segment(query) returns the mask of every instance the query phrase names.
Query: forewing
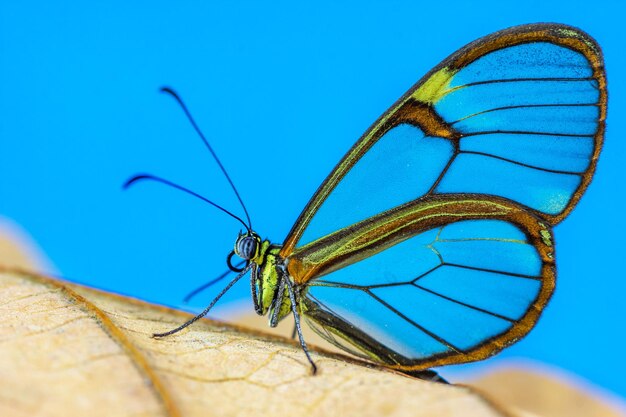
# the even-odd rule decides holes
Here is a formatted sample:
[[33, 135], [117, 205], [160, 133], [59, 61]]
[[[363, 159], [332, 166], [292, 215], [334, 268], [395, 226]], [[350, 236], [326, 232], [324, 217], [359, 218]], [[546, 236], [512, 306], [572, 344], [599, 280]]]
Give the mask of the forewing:
[[538, 24], [516, 27], [482, 38], [451, 55], [413, 87], [374, 124], [346, 155], [317, 191], [299, 218], [285, 241], [281, 254], [286, 257], [297, 247], [306, 245], [331, 233], [420, 198], [438, 194], [459, 193], [475, 193], [500, 197], [519, 203], [553, 226], [570, 212], [590, 182], [602, 144], [606, 111], [606, 83], [601, 52], [594, 40], [578, 29], [556, 24]]

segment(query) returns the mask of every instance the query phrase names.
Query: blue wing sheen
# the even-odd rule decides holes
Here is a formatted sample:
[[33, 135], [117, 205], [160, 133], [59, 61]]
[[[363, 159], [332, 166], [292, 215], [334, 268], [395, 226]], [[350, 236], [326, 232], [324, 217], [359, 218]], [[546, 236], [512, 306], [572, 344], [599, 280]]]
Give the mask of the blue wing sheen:
[[505, 48], [489, 53], [473, 62], [458, 72], [451, 83], [451, 87], [462, 86], [472, 83], [506, 79], [551, 78], [563, 79], [568, 78], [591, 78], [593, 73], [588, 60], [584, 55], [571, 49], [548, 42], [534, 42]]
[[504, 332], [512, 326], [511, 322], [467, 307], [461, 304], [422, 290], [414, 286], [406, 286], [399, 291], [397, 287], [383, 287], [372, 289], [372, 294], [391, 306], [408, 320], [418, 324], [441, 338], [458, 350], [467, 350], [496, 335]]
[[402, 282], [409, 282], [415, 277], [426, 273], [440, 264], [440, 260], [436, 252], [431, 250], [423, 250], [436, 241], [438, 230], [431, 230], [393, 246], [384, 251], [338, 270], [329, 275], [319, 277], [323, 281], [330, 280], [344, 284], [362, 286], [392, 284]]
[[434, 191], [440, 193], [479, 193], [504, 197], [549, 215], [558, 215], [567, 207], [572, 197], [581, 184], [581, 175], [590, 167], [595, 145], [594, 136], [598, 130], [600, 113], [600, 91], [590, 63], [584, 55], [568, 48], [545, 42], [538, 42], [508, 47], [485, 55], [457, 72], [434, 107], [438, 114], [461, 134], [458, 151]]
[[415, 282], [415, 285], [422, 289], [428, 290], [438, 294], [443, 294], [457, 301], [485, 310], [512, 320], [519, 320], [527, 310], [529, 303], [539, 292], [541, 284], [539, 280], [527, 279], [494, 272], [486, 272], [477, 270], [458, 268], [452, 270], [447, 268], [440, 268]]
[[441, 138], [426, 136], [420, 128], [407, 124], [400, 124], [383, 134], [339, 182], [314, 215], [297, 244], [302, 246], [326, 235], [430, 193], [478, 193], [508, 198], [545, 214], [557, 215], [563, 212], [582, 183], [582, 175], [590, 168], [596, 144], [594, 136], [598, 130], [600, 114], [600, 91], [590, 63], [584, 55], [574, 50], [547, 42], [537, 42], [507, 47], [487, 54], [457, 71], [433, 105], [434, 109], [460, 136], [458, 142]]
[[[382, 344], [410, 359], [424, 359], [440, 353], [466, 351], [509, 330], [517, 320], [521, 319], [536, 299], [541, 289], [541, 256], [518, 227], [505, 221], [495, 220], [465, 220], [419, 234], [370, 257], [309, 282], [308, 297], [353, 326], [362, 330]], [[407, 326], [402, 332], [398, 326]]]
[[550, 214], [558, 214], [566, 207], [581, 181], [581, 176], [574, 174], [563, 174], [525, 167], [515, 163], [501, 160], [485, 155], [478, 155], [465, 153], [460, 153], [453, 162], [437, 188], [437, 192], [448, 193], [467, 192], [501, 196], [521, 203], [536, 210]]
[[407, 124], [402, 124], [392, 129], [379, 139], [339, 183], [318, 210], [298, 243], [303, 245], [328, 234], [415, 199], [426, 193], [445, 167], [453, 153], [453, 145], [445, 139], [425, 136], [421, 129]]
[[468, 116], [452, 123], [455, 129], [466, 135], [494, 132], [535, 132], [541, 134], [547, 134], [579, 136], [591, 136], [596, 132], [599, 110], [598, 106], [555, 106], [503, 108]]
[[[473, 152], [486, 154], [513, 161], [539, 169], [564, 172], [565, 173], [584, 173], [589, 166], [594, 148], [594, 140], [590, 137], [576, 137], [541, 135], [523, 135], [498, 133], [496, 134], [470, 136], [462, 139], [460, 143], [460, 151], [466, 153]], [[558, 149], [559, 156], [555, 157], [555, 149]]]
[[[436, 105], [437, 112], [446, 120], [455, 121], [474, 114], [494, 109], [514, 106], [551, 105], [594, 105], [598, 102], [599, 96], [597, 81], [593, 80], [584, 79], [580, 80], [557, 81], [551, 80], [526, 80], [478, 84], [469, 86], [452, 88]], [[458, 77], [458, 73], [454, 78]]]
[[[443, 258], [447, 264], [460, 265], [471, 268], [476, 268], [534, 277], [539, 275], [541, 267], [541, 262], [534, 247], [527, 244], [513, 244], [512, 240], [476, 239], [474, 240], [454, 241], [438, 241], [432, 246]], [[473, 257], [473, 253], [489, 254], [489, 256]]]
[[433, 356], [447, 351], [451, 348], [427, 333], [422, 329], [407, 321], [399, 318], [396, 314], [365, 292], [353, 289], [343, 289], [339, 291], [335, 288], [327, 287], [316, 287], [314, 294], [309, 295], [319, 304], [321, 308], [340, 316], [347, 322], [352, 324], [392, 350], [408, 358]]

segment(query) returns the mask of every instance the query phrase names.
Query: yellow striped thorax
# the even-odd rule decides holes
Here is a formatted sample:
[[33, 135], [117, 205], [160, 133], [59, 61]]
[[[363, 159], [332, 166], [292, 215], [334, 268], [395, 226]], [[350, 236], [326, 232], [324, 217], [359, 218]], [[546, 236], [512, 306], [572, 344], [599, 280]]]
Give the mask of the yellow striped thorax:
[[251, 284], [252, 294], [255, 310], [260, 315], [269, 314], [270, 326], [275, 327], [277, 323], [291, 312], [291, 303], [286, 289], [280, 289], [279, 269], [286, 271], [283, 258], [279, 254], [281, 246], [272, 244], [267, 240], [261, 240], [259, 235], [252, 231], [239, 235], [234, 248], [235, 254], [248, 261], [252, 264], [251, 277]]

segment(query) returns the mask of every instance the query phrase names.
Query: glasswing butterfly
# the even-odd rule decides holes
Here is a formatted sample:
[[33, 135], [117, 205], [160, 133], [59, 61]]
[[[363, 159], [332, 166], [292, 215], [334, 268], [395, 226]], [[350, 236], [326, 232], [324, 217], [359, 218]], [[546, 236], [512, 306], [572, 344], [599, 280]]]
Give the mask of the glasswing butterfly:
[[[253, 230], [247, 210], [229, 176], [179, 97], [169, 88], [163, 90], [177, 99], [230, 183], [245, 212], [246, 221], [196, 193], [153, 175], [136, 175], [126, 185], [146, 179], [158, 181], [199, 197], [238, 220], [244, 227], [227, 259], [229, 271], [193, 292], [190, 296], [226, 277], [231, 270], [238, 273], [202, 313], [173, 330], [153, 335], [160, 338], [180, 331], [208, 313], [221, 296], [249, 271], [254, 310], [260, 315], [268, 314], [270, 327], [292, 314], [303, 351], [316, 372], [301, 332], [301, 317], [324, 339], [353, 354], [398, 370], [414, 373], [435, 366], [484, 360], [525, 336], [536, 323], [555, 287], [555, 252], [552, 228], [570, 213], [591, 181], [602, 146], [607, 103], [606, 78], [601, 50], [594, 40], [579, 29], [559, 24], [531, 24], [506, 29], [468, 44], [435, 67], [384, 113], [354, 145], [317, 190], [282, 244], [270, 243]], [[234, 254], [243, 259], [233, 265]]]

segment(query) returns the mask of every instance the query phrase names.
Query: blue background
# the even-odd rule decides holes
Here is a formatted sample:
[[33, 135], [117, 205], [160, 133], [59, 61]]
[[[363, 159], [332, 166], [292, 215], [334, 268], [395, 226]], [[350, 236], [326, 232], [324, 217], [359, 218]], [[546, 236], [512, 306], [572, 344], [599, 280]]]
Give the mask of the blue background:
[[[104, 2], [84, 8], [26, 1], [0, 4], [0, 214], [25, 228], [49, 256], [61, 275], [85, 283], [176, 307], [188, 290], [221, 272], [240, 226], [205, 204], [156, 184], [144, 184], [124, 193], [120, 186], [130, 174], [147, 171], [181, 183], [236, 211], [240, 210], [230, 189], [173, 99], [156, 92], [165, 83], [179, 90], [235, 181], [250, 210], [255, 228], [261, 235], [280, 243], [315, 189], [360, 134], [425, 72], [459, 47], [490, 32], [518, 24], [543, 21], [567, 23], [588, 31], [604, 48], [609, 83], [609, 112], [606, 142], [593, 183], [573, 214], [556, 228], [559, 273], [557, 293], [532, 335], [492, 360], [528, 358], [563, 368], [621, 395], [626, 395], [623, 320], [626, 316], [624, 271], [624, 158], [626, 150], [623, 134], [625, 99], [623, 10], [618, 2], [429, 2], [356, 2], [341, 6], [311, 2], [299, 5], [187, 1], [174, 7], [168, 2]], [[245, 282], [230, 293], [226, 303], [249, 298]], [[197, 300], [198, 307], [211, 299], [211, 292]]]

